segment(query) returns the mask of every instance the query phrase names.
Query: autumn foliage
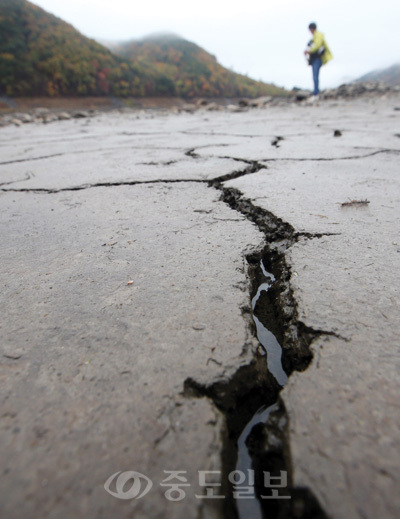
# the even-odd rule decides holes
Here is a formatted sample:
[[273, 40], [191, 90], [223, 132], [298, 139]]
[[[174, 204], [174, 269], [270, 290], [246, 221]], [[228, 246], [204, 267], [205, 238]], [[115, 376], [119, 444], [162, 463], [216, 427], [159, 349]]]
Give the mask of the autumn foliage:
[[280, 92], [277, 88], [250, 79], [227, 70], [216, 62], [215, 58], [194, 44], [178, 38], [165, 38], [128, 43], [117, 48], [118, 56], [95, 41], [85, 37], [68, 24], [26, 0], [0, 0], [0, 94], [11, 96], [83, 96], [110, 95], [119, 97], [156, 95], [189, 97], [200, 96], [208, 97], [227, 96], [254, 96]]
[[164, 35], [143, 40], [128, 42], [119, 46], [114, 50], [122, 57], [141, 66], [154, 68], [160, 75], [161, 79], [158, 83], [158, 88], [163, 90], [164, 94], [186, 97], [218, 97], [225, 96], [230, 97], [245, 96], [254, 97], [262, 95], [275, 95], [283, 93], [282, 89], [260, 82], [254, 81], [246, 76], [235, 73], [218, 64], [216, 58], [195, 44], [173, 35]]

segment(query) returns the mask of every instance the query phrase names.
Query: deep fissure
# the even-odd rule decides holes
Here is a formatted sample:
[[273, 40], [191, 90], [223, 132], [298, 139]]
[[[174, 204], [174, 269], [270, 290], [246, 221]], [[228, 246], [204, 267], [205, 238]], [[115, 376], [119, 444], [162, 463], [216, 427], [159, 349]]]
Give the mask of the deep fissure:
[[[246, 519], [268, 518], [273, 519], [325, 519], [325, 515], [309, 489], [294, 488], [291, 475], [291, 466], [287, 432], [288, 418], [279, 394], [284, 384], [284, 378], [293, 372], [305, 370], [312, 359], [310, 344], [315, 337], [328, 332], [310, 329], [297, 320], [296, 304], [290, 286], [290, 269], [285, 260], [285, 251], [300, 238], [319, 238], [333, 233], [319, 234], [297, 233], [292, 226], [264, 209], [255, 206], [237, 190], [225, 187], [223, 182], [260, 171], [268, 166], [257, 161], [247, 161], [248, 165], [244, 170], [236, 171], [213, 180], [183, 179], [100, 183], [56, 190], [46, 189], [3, 189], [2, 191], [29, 191], [43, 193], [55, 193], [63, 191], [75, 191], [97, 187], [112, 187], [143, 184], [196, 182], [205, 183], [221, 192], [221, 200], [255, 224], [264, 233], [266, 245], [263, 251], [247, 257], [252, 300], [260, 290], [254, 309], [247, 307], [242, 309], [254, 336], [257, 336], [257, 321], [252, 319], [253, 315], [282, 348], [280, 376], [269, 366], [267, 354], [262, 346], [255, 351], [253, 360], [248, 365], [240, 367], [228, 382], [217, 382], [208, 387], [202, 386], [190, 378], [185, 381], [184, 394], [189, 397], [209, 397], [224, 414], [226, 421], [222, 451], [223, 478], [221, 492], [228, 497], [224, 502], [224, 517]], [[251, 467], [255, 475], [255, 490], [259, 499], [239, 510], [233, 496], [233, 488], [227, 477], [234, 470], [241, 470], [242, 466]], [[270, 473], [272, 477], [278, 477], [282, 471], [288, 474], [288, 487], [282, 490], [282, 495], [291, 498], [282, 500], [262, 499], [264, 489], [262, 479], [264, 471]], [[185, 154], [195, 159], [199, 158], [194, 149]], [[268, 282], [268, 288], [259, 290], [269, 276], [273, 282]], [[241, 450], [238, 456], [238, 442]]]
[[[202, 386], [190, 378], [185, 381], [184, 394], [189, 397], [209, 397], [224, 414], [226, 421], [222, 450], [222, 464], [223, 472], [221, 493], [226, 496], [223, 515], [228, 518], [253, 519], [267, 517], [271, 519], [325, 519], [324, 514], [310, 491], [306, 489], [292, 488], [290, 457], [287, 434], [287, 416], [283, 405], [279, 398], [282, 382], [269, 367], [266, 354], [261, 345], [255, 352], [251, 363], [238, 369], [228, 382], [217, 382], [208, 387]], [[264, 233], [266, 245], [263, 251], [247, 257], [252, 300], [269, 275], [273, 281], [266, 290], [261, 290], [253, 311], [250, 306], [242, 309], [254, 336], [257, 336], [257, 323], [253, 318], [253, 314], [268, 333], [274, 337], [282, 349], [282, 372], [289, 377], [294, 370], [299, 371], [306, 369], [312, 358], [309, 346], [313, 339], [325, 332], [310, 329], [296, 319], [296, 305], [289, 284], [290, 270], [285, 260], [284, 251], [300, 238], [321, 238], [324, 234], [297, 233], [292, 226], [264, 209], [255, 206], [236, 189], [225, 187], [223, 182], [256, 172], [267, 167], [257, 161], [249, 161], [246, 168], [212, 180], [160, 180], [132, 182], [104, 183], [54, 190], [19, 189], [14, 191], [33, 191], [45, 193], [54, 193], [62, 191], [76, 191], [87, 188], [145, 184], [198, 182], [205, 183], [221, 192], [221, 200], [255, 224]], [[247, 505], [239, 510], [233, 496], [233, 486], [228, 480], [228, 474], [235, 470], [241, 470], [243, 459], [255, 474], [255, 490], [260, 499], [246, 500]], [[267, 500], [260, 498], [265, 492], [261, 479], [265, 471], [277, 478], [282, 471], [288, 474], [288, 486], [284, 494], [292, 499]], [[238, 456], [238, 442], [242, 453]]]
[[[253, 222], [264, 233], [266, 244], [263, 250], [247, 257], [251, 296], [253, 308], [242, 308], [253, 334], [261, 339], [251, 363], [240, 368], [228, 382], [217, 382], [209, 387], [202, 386], [192, 379], [186, 379], [184, 386], [185, 396], [209, 397], [224, 414], [226, 421], [222, 453], [223, 476], [222, 481], [222, 491], [227, 497], [224, 504], [223, 516], [228, 518], [251, 519], [327, 519], [325, 514], [310, 489], [293, 487], [288, 431], [288, 418], [283, 403], [278, 397], [292, 371], [305, 371], [312, 359], [310, 344], [317, 337], [325, 332], [310, 329], [297, 320], [297, 308], [290, 285], [290, 268], [286, 262], [285, 251], [302, 237], [292, 226], [265, 210], [255, 206], [237, 190], [225, 187], [219, 179], [209, 182], [210, 186], [221, 191], [221, 200]], [[227, 476], [235, 470], [254, 471], [254, 486], [257, 499], [234, 500], [233, 487]], [[265, 496], [264, 478], [266, 473], [272, 478], [287, 477], [287, 487], [279, 489], [280, 499]], [[267, 345], [261, 336], [262, 332], [266, 337]], [[311, 235], [307, 238], [319, 237]]]

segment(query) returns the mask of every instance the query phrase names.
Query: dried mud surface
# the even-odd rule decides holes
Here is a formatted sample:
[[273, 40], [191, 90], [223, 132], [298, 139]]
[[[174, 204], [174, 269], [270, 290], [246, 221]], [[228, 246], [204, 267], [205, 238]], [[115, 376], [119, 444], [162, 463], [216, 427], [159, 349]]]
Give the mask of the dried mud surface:
[[[0, 421], [2, 484], [1, 515], [8, 518], [133, 517], [236, 517], [237, 511], [226, 478], [235, 465], [237, 437], [261, 405], [275, 405], [266, 423], [254, 427], [248, 443], [257, 475], [264, 470], [287, 470], [290, 501], [260, 504], [264, 518], [397, 518], [400, 508], [398, 373], [400, 362], [398, 317], [400, 250], [398, 228], [400, 193], [398, 162], [400, 153], [398, 95], [379, 99], [324, 101], [312, 106], [291, 104], [242, 112], [148, 113], [107, 113], [44, 124], [0, 127], [1, 329], [2, 411]], [[289, 378], [283, 390], [268, 369], [268, 360], [255, 335], [251, 299], [264, 279], [260, 261], [277, 281], [260, 296], [255, 312], [282, 345], [282, 365]], [[154, 483], [150, 493], [141, 499], [119, 500], [104, 490], [106, 479], [120, 471], [138, 471]], [[174, 502], [165, 498], [165, 471], [183, 471], [189, 483], [184, 500]], [[198, 470], [214, 471], [226, 500], [200, 499]]]

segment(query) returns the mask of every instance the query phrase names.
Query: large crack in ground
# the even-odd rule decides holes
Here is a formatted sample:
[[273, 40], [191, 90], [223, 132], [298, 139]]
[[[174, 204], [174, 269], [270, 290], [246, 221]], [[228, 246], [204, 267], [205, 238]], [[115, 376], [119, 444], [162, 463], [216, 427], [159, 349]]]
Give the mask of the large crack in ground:
[[[279, 395], [287, 377], [293, 372], [306, 370], [312, 359], [311, 342], [321, 335], [336, 335], [332, 332], [312, 329], [298, 320], [296, 303], [290, 284], [290, 267], [286, 261], [285, 253], [298, 239], [317, 239], [335, 233], [297, 233], [294, 228], [271, 213], [254, 205], [251, 200], [244, 198], [238, 189], [224, 187], [224, 182], [260, 171], [268, 166], [258, 161], [238, 160], [246, 163], [247, 167], [212, 180], [198, 179], [184, 179], [114, 182], [105, 182], [58, 189], [2, 189], [2, 191], [14, 191], [44, 193], [54, 193], [104, 187], [128, 186], [141, 184], [197, 182], [207, 184], [221, 193], [221, 200], [255, 224], [265, 237], [265, 249], [247, 257], [250, 297], [255, 300], [254, 309], [250, 305], [241, 309], [254, 336], [258, 336], [255, 317], [275, 339], [281, 348], [281, 370], [283, 377], [277, 377], [269, 362], [268, 348], [260, 344], [250, 364], [240, 367], [228, 382], [217, 381], [209, 386], [203, 386], [191, 377], [185, 380], [183, 394], [187, 397], [207, 397], [224, 413], [226, 424], [223, 434], [222, 457], [223, 472], [221, 493], [228, 497], [224, 502], [224, 517], [246, 519], [266, 518], [271, 519], [325, 519], [326, 516], [310, 490], [293, 486], [291, 459], [288, 434], [288, 416]], [[234, 500], [234, 485], [227, 476], [234, 471], [254, 471], [254, 488], [258, 499]], [[287, 486], [278, 490], [281, 499], [273, 499], [274, 493], [265, 499], [266, 491], [263, 478], [265, 473], [270, 474], [271, 478], [280, 478], [282, 474], [287, 474]], [[195, 160], [200, 158], [192, 148], [185, 154]], [[381, 150], [367, 156], [388, 152], [393, 150]], [[319, 160], [344, 160], [340, 158]], [[348, 158], [366, 158], [361, 156]], [[260, 290], [267, 283], [267, 287]]]
[[[227, 497], [224, 503], [223, 515], [228, 518], [251, 519], [326, 519], [326, 515], [309, 488], [296, 488], [293, 483], [288, 431], [288, 416], [279, 395], [292, 371], [305, 371], [313, 357], [310, 346], [313, 340], [323, 334], [334, 335], [333, 333], [309, 328], [297, 318], [297, 306], [290, 284], [290, 267], [286, 261], [285, 251], [298, 240], [305, 237], [305, 233], [296, 233], [292, 226], [278, 218], [271, 213], [255, 206], [237, 190], [224, 187], [221, 179], [209, 182], [209, 186], [221, 191], [221, 200], [253, 222], [264, 233], [266, 244], [262, 252], [255, 253], [247, 257], [249, 281], [253, 308], [241, 308], [246, 319], [253, 314], [254, 320], [248, 320], [252, 333], [260, 339], [260, 347], [256, 352], [251, 363], [239, 369], [229, 382], [216, 382], [209, 386], [202, 386], [189, 377], [184, 383], [184, 395], [188, 397], [206, 397], [211, 399], [226, 419], [222, 451], [222, 491]], [[235, 483], [232, 474], [239, 478], [245, 473], [245, 480], [240, 484], [253, 486], [255, 493], [253, 499], [235, 499]], [[273, 351], [259, 334], [262, 327], [267, 333], [267, 339], [274, 342]], [[283, 488], [266, 489], [266, 476], [271, 487], [278, 484]], [[323, 235], [307, 234], [307, 239], [318, 238]], [[281, 348], [277, 353], [275, 343]]]
[[[247, 272], [250, 289], [250, 297], [254, 304], [242, 308], [243, 317], [254, 335], [260, 337], [260, 333], [257, 329], [257, 320], [275, 338], [281, 349], [280, 370], [271, 369], [269, 347], [260, 345], [250, 363], [239, 368], [228, 382], [214, 381], [210, 386], [203, 386], [193, 377], [186, 380], [184, 386], [184, 395], [189, 398], [209, 398], [225, 414], [226, 426], [224, 431], [222, 456], [224, 472], [222, 493], [229, 495], [224, 512], [225, 517], [242, 519], [264, 517], [280, 519], [321, 519], [325, 516], [309, 489], [294, 487], [289, 437], [289, 418], [279, 394], [286, 380], [293, 372], [306, 370], [312, 360], [311, 344], [320, 335], [333, 335], [345, 339], [330, 331], [310, 328], [298, 319], [296, 301], [290, 283], [292, 273], [286, 259], [286, 253], [298, 240], [323, 238], [337, 233], [315, 233], [297, 232], [294, 228], [271, 213], [255, 206], [252, 201], [243, 197], [240, 191], [225, 187], [224, 182], [267, 169], [275, 162], [331, 162], [366, 159], [380, 154], [399, 154], [399, 149], [353, 148], [354, 155], [345, 157], [319, 157], [309, 158], [279, 157], [254, 160], [225, 156], [223, 149], [213, 157], [202, 154], [200, 150], [209, 146], [199, 146], [188, 151], [184, 154], [193, 160], [226, 159], [242, 162], [242, 169], [214, 179], [159, 179], [143, 181], [102, 182], [58, 189], [0, 189], [4, 191], [29, 192], [50, 194], [65, 191], [77, 191], [101, 187], [133, 186], [143, 184], [207, 183], [211, 189], [217, 189], [221, 194], [221, 199], [234, 211], [255, 224], [265, 237], [265, 249], [247, 257]], [[255, 487], [258, 500], [253, 499], [238, 501], [233, 498], [233, 485], [228, 480], [227, 475], [235, 470], [255, 470]], [[282, 471], [288, 473], [288, 487], [279, 489], [279, 494], [292, 498], [279, 500], [260, 498], [266, 494], [262, 474], [269, 471], [273, 477], [279, 477]], [[57, 157], [65, 154], [55, 154], [50, 156], [4, 162], [3, 165]], [[285, 153], [285, 142], [281, 143], [282, 138], [277, 137], [269, 144]], [[30, 177], [0, 184], [5, 187], [18, 182], [28, 181]], [[167, 161], [147, 165], [168, 166]], [[212, 137], [231, 134], [203, 133]], [[122, 132], [127, 135], [136, 135], [140, 133]], [[251, 139], [256, 136], [239, 135]], [[101, 150], [87, 150], [90, 154]], [[181, 132], [190, 135], [196, 132]]]

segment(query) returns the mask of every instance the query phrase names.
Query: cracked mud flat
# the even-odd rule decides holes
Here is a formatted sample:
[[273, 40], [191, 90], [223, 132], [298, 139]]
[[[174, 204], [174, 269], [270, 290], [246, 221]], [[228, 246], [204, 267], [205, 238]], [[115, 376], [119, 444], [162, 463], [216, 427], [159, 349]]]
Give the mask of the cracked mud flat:
[[[236, 467], [235, 442], [257, 409], [277, 402], [266, 424], [254, 427], [247, 441], [257, 474], [270, 470], [288, 470], [288, 502], [261, 502], [264, 517], [396, 518], [400, 510], [399, 319], [399, 247], [398, 224], [400, 193], [397, 97], [373, 101], [326, 102], [316, 107], [293, 106], [233, 114], [224, 113], [144, 117], [110, 114], [83, 121], [66, 121], [46, 126], [1, 129], [0, 154], [2, 357], [1, 465], [3, 474], [1, 515], [8, 518], [132, 517], [235, 517], [234, 500], [204, 500], [194, 497], [206, 491], [198, 486], [198, 470], [222, 471], [222, 491], [229, 493], [225, 476]], [[282, 364], [290, 379], [281, 392], [256, 337], [250, 302], [264, 281], [260, 260], [277, 281], [259, 296], [257, 316], [283, 347]], [[147, 475], [155, 483], [149, 495], [137, 500], [119, 500], [107, 493], [102, 485], [116, 472], [131, 470]], [[186, 498], [178, 503], [165, 499], [164, 470], [186, 471]], [[344, 201], [368, 198], [368, 207], [340, 207]]]

